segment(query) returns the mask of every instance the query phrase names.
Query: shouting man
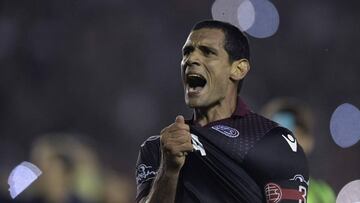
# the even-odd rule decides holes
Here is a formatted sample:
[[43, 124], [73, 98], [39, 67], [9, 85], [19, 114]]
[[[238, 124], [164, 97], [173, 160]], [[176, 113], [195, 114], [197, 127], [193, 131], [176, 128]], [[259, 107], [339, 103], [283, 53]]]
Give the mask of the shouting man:
[[251, 111], [238, 95], [245, 77], [250, 69], [248, 40], [240, 30], [231, 24], [218, 21], [202, 21], [195, 25], [189, 35], [183, 47], [182, 54], [181, 70], [186, 104], [195, 111], [191, 120], [186, 120], [181, 116], [177, 116], [174, 123], [166, 127], [161, 131], [160, 136], [153, 136], [147, 139], [141, 146], [136, 168], [137, 192], [136, 202], [163, 203], [181, 202], [185, 203], [263, 202], [272, 203], [283, 202], [306, 203], [306, 199], [308, 184], [308, 176], [307, 162], [303, 151], [291, 131]]

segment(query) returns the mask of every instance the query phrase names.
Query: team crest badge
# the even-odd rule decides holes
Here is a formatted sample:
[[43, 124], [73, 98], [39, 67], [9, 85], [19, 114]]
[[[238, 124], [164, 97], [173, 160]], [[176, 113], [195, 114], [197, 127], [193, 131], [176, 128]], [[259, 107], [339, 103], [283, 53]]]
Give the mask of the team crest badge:
[[232, 128], [228, 126], [222, 125], [214, 125], [216, 126], [212, 126], [211, 128], [217, 131], [226, 136], [231, 138], [235, 138], [239, 136], [239, 131], [236, 129]]
[[276, 203], [280, 202], [280, 201], [282, 197], [282, 191], [280, 186], [274, 183], [270, 183], [265, 186], [265, 192], [267, 203]]

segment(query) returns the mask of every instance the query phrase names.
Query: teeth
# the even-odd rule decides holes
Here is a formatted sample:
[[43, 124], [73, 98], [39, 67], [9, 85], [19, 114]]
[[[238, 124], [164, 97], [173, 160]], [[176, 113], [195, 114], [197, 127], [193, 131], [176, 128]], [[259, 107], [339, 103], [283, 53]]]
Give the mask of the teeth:
[[200, 87], [193, 87], [187, 86], [187, 92], [190, 93], [198, 93], [204, 88]]
[[193, 76], [200, 77], [198, 74], [190, 74], [187, 76]]
[[196, 77], [203, 78], [201, 75], [197, 74], [189, 74], [186, 76], [191, 77]]

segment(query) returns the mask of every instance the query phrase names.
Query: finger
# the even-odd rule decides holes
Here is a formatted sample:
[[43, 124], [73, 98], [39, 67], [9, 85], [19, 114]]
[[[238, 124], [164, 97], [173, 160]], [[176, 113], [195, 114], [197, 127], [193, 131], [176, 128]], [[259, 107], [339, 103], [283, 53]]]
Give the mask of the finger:
[[168, 135], [169, 133], [168, 137], [175, 138], [183, 137], [190, 138], [191, 138], [190, 132], [185, 130], [177, 130], [175, 131], [169, 132]]
[[183, 157], [188, 155], [188, 152], [179, 152], [179, 153], [175, 155], [178, 157]]
[[161, 134], [160, 135], [160, 139], [161, 143], [165, 143], [170, 141], [173, 140], [178, 140], [178, 142], [183, 142], [190, 141], [191, 143], [191, 137], [190, 132], [189, 132], [185, 130], [176, 130], [178, 131], [170, 132], [165, 132]]
[[168, 133], [169, 132], [175, 131], [180, 129], [188, 131], [190, 131], [189, 125], [181, 123], [178, 123], [176, 122], [172, 124], [168, 127], [167, 131], [168, 129]]
[[176, 123], [181, 123], [185, 124], [185, 121], [183, 116], [182, 115], [178, 115], [175, 120]]
[[174, 154], [174, 155], [179, 153], [180, 152], [192, 152], [193, 148], [192, 144], [190, 143], [183, 143], [185, 144], [178, 145], [171, 149], [171, 153]]
[[193, 151], [193, 147], [192, 144], [187, 142], [187, 143], [178, 144], [170, 143], [164, 143], [163, 147], [163, 151], [168, 153], [174, 156], [180, 153], [181, 152], [191, 152]]
[[183, 136], [179, 136], [181, 137], [175, 137], [177, 138], [171, 137], [170, 137], [165, 140], [164, 139], [164, 144], [169, 144], [180, 145], [186, 143], [191, 143], [191, 137]]

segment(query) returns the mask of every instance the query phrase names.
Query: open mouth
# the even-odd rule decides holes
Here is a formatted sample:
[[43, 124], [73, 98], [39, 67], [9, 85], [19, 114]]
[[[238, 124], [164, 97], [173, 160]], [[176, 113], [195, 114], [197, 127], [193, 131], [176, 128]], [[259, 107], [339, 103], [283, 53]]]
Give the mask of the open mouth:
[[188, 74], [186, 77], [187, 89], [188, 93], [195, 94], [200, 93], [200, 92], [205, 86], [207, 82], [205, 78], [202, 75], [198, 74]]

